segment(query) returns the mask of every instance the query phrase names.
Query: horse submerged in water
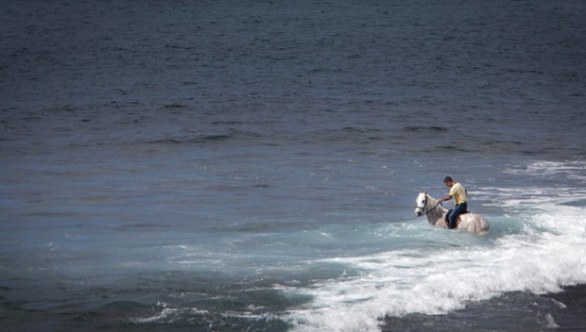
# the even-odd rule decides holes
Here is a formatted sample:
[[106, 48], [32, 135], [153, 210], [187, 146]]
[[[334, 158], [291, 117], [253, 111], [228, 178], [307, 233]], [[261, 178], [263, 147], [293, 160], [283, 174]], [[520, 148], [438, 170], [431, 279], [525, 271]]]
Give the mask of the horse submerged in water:
[[[448, 228], [446, 221], [446, 215], [448, 210], [442, 206], [440, 204], [437, 200], [424, 192], [417, 195], [415, 213], [418, 217], [425, 215], [430, 224], [439, 227]], [[474, 233], [479, 233], [488, 231], [489, 225], [487, 221], [480, 215], [472, 213], [466, 213], [460, 215], [458, 219], [456, 228], [465, 230]]]

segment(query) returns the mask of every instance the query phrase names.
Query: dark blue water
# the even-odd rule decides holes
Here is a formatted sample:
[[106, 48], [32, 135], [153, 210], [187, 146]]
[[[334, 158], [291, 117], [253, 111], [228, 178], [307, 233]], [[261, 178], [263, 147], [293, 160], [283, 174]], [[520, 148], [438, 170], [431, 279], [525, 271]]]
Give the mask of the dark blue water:
[[[85, 330], [108, 331], [367, 331], [584, 329], [586, 171], [585, 148], [585, 5], [580, 1], [413, 2], [209, 1], [191, 2], [131, 1], [8, 1], [1, 10], [0, 61], [0, 322], [7, 331]], [[472, 211], [484, 215], [492, 229], [483, 236], [439, 229], [414, 216], [415, 198], [423, 190], [438, 198], [447, 192], [441, 181], [448, 174], [467, 186]]]

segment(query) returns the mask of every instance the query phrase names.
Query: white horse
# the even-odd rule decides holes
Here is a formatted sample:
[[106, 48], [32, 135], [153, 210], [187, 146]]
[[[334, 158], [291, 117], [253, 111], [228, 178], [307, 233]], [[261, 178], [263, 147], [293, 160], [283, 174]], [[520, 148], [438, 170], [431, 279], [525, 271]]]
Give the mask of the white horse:
[[[445, 217], [448, 210], [442, 206], [440, 204], [437, 200], [426, 193], [419, 193], [416, 200], [416, 204], [415, 214], [419, 217], [423, 215], [427, 217], [428, 222], [432, 225], [445, 228], [448, 228]], [[472, 213], [460, 214], [457, 223], [457, 229], [462, 229], [474, 233], [486, 232], [489, 228], [488, 222], [480, 215]]]

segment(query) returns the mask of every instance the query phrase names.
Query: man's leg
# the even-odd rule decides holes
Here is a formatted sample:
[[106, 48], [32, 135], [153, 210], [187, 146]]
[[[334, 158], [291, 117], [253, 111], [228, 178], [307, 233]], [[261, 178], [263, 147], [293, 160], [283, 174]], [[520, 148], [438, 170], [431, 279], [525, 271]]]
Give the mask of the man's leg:
[[468, 204], [464, 203], [462, 204], [456, 205], [454, 211], [450, 214], [449, 219], [449, 228], [452, 229], [456, 227], [457, 225], [457, 220], [459, 216], [467, 211], [467, 205]]
[[449, 222], [448, 227], [450, 229], [452, 229], [456, 227], [456, 222], [458, 215], [457, 210], [457, 206], [453, 211], [452, 210], [448, 217]]

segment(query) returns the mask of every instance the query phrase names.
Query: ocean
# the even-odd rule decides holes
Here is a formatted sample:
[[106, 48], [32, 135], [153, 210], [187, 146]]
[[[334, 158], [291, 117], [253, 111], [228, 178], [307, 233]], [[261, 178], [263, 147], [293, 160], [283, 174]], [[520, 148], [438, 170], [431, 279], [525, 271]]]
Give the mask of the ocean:
[[[38, 0], [26, 1], [6, 0], [0, 10], [0, 274], [0, 323], [3, 331], [431, 331], [578, 331], [586, 329], [586, 63], [586, 2], [574, 0], [418, 1], [283, 1]], [[470, 210], [483, 216], [491, 225], [487, 234], [435, 228], [414, 214], [418, 192], [440, 197], [448, 193], [441, 180], [448, 175], [467, 186]]]

